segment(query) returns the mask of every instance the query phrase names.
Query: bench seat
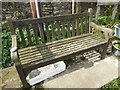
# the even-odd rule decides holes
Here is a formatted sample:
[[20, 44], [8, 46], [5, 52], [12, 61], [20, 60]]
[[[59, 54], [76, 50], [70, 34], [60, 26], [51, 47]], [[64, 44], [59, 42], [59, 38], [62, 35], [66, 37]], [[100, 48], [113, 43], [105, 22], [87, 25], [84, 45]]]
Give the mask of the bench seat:
[[84, 50], [97, 46], [107, 43], [107, 41], [98, 37], [93, 34], [89, 33], [91, 34], [85, 34], [81, 35], [68, 38], [64, 39], [51, 42], [44, 44], [33, 46], [21, 49], [18, 50], [20, 61], [24, 69], [28, 68], [30, 70], [31, 67], [31, 70], [36, 68], [38, 68], [34, 66], [37, 65], [42, 65], [44, 64], [40, 64], [43, 63], [45, 64], [45, 62], [48, 63], [52, 62], [51, 61], [52, 59], [52, 61], [56, 59], [56, 60], [60, 59], [63, 60], [64, 55], [65, 57], [81, 51]]

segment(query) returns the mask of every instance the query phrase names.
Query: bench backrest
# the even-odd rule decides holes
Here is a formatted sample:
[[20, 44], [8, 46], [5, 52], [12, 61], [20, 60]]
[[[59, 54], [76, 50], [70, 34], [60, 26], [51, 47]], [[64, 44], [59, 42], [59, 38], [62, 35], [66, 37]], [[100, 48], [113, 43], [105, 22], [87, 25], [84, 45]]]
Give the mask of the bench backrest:
[[[9, 26], [13, 26], [13, 30], [11, 30], [12, 35], [16, 34], [17, 36], [18, 44], [19, 47], [25, 47], [42, 43], [44, 43], [52, 41], [57, 40], [74, 36], [86, 33], [89, 33], [89, 13], [87, 12], [80, 14], [74, 14], [62, 16], [45, 17], [38, 18], [32, 19], [26, 19], [22, 20], [12, 21], [11, 22]], [[20, 45], [24, 45], [23, 46], [19, 46]]]

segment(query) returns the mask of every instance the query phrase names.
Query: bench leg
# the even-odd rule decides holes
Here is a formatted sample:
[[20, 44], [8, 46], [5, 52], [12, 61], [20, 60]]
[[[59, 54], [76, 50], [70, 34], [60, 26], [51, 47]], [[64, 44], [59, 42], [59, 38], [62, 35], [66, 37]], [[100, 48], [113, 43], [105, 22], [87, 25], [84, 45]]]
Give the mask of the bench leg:
[[108, 43], [106, 44], [101, 48], [103, 49], [101, 55], [101, 59], [104, 59], [106, 55], [107, 51]]
[[21, 66], [16, 66], [16, 68], [20, 78], [23, 85], [23, 88], [30, 88], [30, 85], [27, 83], [26, 76]]

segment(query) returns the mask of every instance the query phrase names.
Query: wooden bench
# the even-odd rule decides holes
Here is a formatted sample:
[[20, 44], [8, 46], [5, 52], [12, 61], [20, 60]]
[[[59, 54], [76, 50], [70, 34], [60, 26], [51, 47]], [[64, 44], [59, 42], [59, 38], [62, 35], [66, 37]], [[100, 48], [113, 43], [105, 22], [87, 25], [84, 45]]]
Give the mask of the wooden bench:
[[[65, 60], [69, 58], [83, 53], [92, 50], [102, 48], [102, 58], [104, 58], [106, 53], [109, 38], [113, 33], [114, 32], [110, 29], [101, 27], [92, 22], [92, 14], [93, 10], [89, 8], [88, 12], [83, 13], [79, 14], [74, 14], [62, 16], [46, 17], [37, 18], [33, 19], [29, 19], [13, 21], [8, 16], [7, 21], [11, 31], [12, 41], [11, 57], [13, 61], [14, 62], [19, 75], [24, 87], [28, 87], [31, 86], [27, 83], [26, 78], [26, 76], [33, 70], [40, 67], [57, 62], [63, 60]], [[102, 39], [96, 36], [92, 33], [92, 28], [95, 28], [104, 32], [105, 32], [105, 35], [106, 39]]]

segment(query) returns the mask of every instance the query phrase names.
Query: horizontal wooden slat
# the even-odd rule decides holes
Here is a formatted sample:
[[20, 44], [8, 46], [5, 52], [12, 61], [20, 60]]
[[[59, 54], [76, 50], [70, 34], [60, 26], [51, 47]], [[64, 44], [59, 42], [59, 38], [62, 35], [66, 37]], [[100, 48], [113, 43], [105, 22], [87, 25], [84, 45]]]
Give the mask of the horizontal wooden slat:
[[[85, 48], [84, 44], [75, 44], [77, 45], [73, 44], [72, 46], [72, 43], [69, 47], [65, 46], [62, 48], [60, 49], [62, 50], [58, 49], [57, 52], [55, 52], [52, 50], [51, 50], [47, 53], [42, 55], [42, 54], [39, 53], [35, 54], [34, 52], [33, 56], [30, 56], [26, 58], [24, 58], [24, 61], [20, 61], [24, 64], [27, 63], [25, 64], [32, 62], [36, 62], [37, 60], [41, 61], [42, 59], [44, 62], [45, 59], [58, 56], [64, 54], [71, 52], [72, 53], [74, 51], [79, 49], [80, 50], [87, 48], [88, 48], [97, 44], [101, 44], [104, 42], [101, 43], [101, 41], [99, 41], [93, 44], [94, 41], [87, 43], [86, 47]], [[92, 46], [87, 46], [90, 45]], [[62, 52], [62, 53], [61, 54], [61, 52]]]
[[[27, 65], [23, 65], [23, 67], [26, 73], [28, 73], [32, 70], [37, 68], [40, 67], [50, 64], [60, 61], [65, 60], [73, 56], [78, 55], [91, 50], [92, 48], [92, 50], [97, 48], [102, 47], [106, 44], [104, 43], [102, 44], [97, 44], [94, 46], [90, 47], [86, 49], [80, 50], [82, 51], [78, 50], [80, 51], [76, 50], [76, 52], [72, 52], [72, 55], [70, 51], [70, 53], [67, 53], [63, 55], [57, 56], [56, 58], [54, 57], [49, 58], [44, 61], [45, 62], [42, 61], [40, 65], [40, 62], [30, 63], [32, 64]], [[51, 61], [50, 62], [50, 60], [51, 60]]]
[[[54, 54], [60, 52], [61, 53], [62, 51], [62, 54], [65, 50], [66, 53], [66, 50], [70, 49], [72, 47], [78, 45], [82, 45], [82, 42], [87, 43], [87, 39], [88, 40], [90, 40], [94, 38], [86, 39], [88, 38], [80, 40], [75, 40], [75, 41], [71, 43], [67, 43], [62, 45], [55, 46], [49, 49], [45, 48], [46, 49], [38, 49], [36, 48], [34, 52], [34, 49], [30, 50], [27, 51], [30, 51], [21, 55], [20, 53], [20, 56], [22, 60], [27, 59], [30, 57], [34, 56], [37, 54], [39, 55], [40, 52], [43, 57], [44, 54], [47, 58], [47, 55], [51, 54], [50, 51]], [[98, 42], [96, 41], [101, 42], [101, 40], [93, 40], [92, 44], [93, 42], [97, 43]], [[62, 49], [63, 51], [59, 50]], [[85, 39], [86, 41], [84, 41]], [[76, 44], [77, 45], [75, 45], [75, 44]], [[74, 48], [73, 47], [73, 49], [74, 49]], [[39, 52], [39, 50], [40, 50], [40, 51]], [[31, 55], [32, 55], [33, 56], [31, 56]], [[25, 58], [22, 58], [23, 57]]]
[[34, 46], [33, 46], [26, 48], [20, 49], [19, 52], [23, 52], [24, 51], [29, 49], [27, 48], [30, 48], [43, 47], [49, 45], [54, 45], [58, 43], [65, 43], [65, 41], [67, 41], [74, 40], [74, 39], [88, 36], [92, 35], [94, 34], [89, 33], [91, 34], [85, 34], [77, 36], [72, 37], [59, 40], [51, 42], [49, 42], [47, 43]]
[[[75, 43], [79, 41], [79, 42], [83, 42], [81, 41], [86, 42], [84, 40], [96, 39], [96, 36], [92, 37], [90, 36], [86, 36], [88, 37], [82, 37], [85, 39], [75, 38], [77, 39], [67, 40], [65, 42], [61, 42], [57, 43], [44, 46], [30, 47], [21, 51], [19, 49], [20, 55], [23, 55], [29, 53], [29, 51], [33, 49], [32, 53], [33, 52], [35, 52], [39, 49], [37, 48], [42, 48], [39, 50], [43, 50], [47, 49], [51, 48], [50, 49], [54, 47], [55, 50], [55, 48], [59, 48], [63, 45], [65, 45], [71, 43]], [[75, 42], [75, 40], [76, 40], [76, 41]], [[102, 41], [102, 40], [101, 39], [101, 41]]]
[[[38, 49], [38, 51], [35, 51], [33, 50], [35, 49], [37, 50], [37, 48], [36, 48], [32, 49], [31, 47], [31, 52], [28, 48], [29, 54], [31, 55], [27, 55], [27, 52], [24, 56], [24, 54], [20, 55], [20, 59], [22, 59], [21, 63], [26, 65], [27, 64], [33, 63], [37, 61], [37, 62], [41, 63], [39, 62], [45, 62], [47, 60], [53, 60], [50, 58], [56, 58], [62, 55], [64, 55], [75, 52], [79, 50], [79, 51], [85, 49], [90, 48], [88, 47], [93, 47], [93, 46], [101, 44], [106, 43], [106, 41], [99, 38], [95, 38], [97, 37], [93, 35], [90, 35], [88, 38], [87, 35], [85, 39], [85, 37], [78, 39], [80, 38], [74, 39], [76, 41], [71, 41], [70, 43], [66, 43], [59, 45], [52, 47], [54, 48], [46, 49]], [[21, 51], [20, 50], [19, 54], [23, 52], [27, 50], [27, 49], [25, 49]], [[54, 44], [56, 44], [55, 42]]]
[[[47, 47], [53, 47], [58, 46], [64, 44], [68, 42], [72, 42], [76, 39], [77, 41], [77, 39], [81, 40], [79, 38], [83, 37], [84, 39], [87, 35], [88, 38], [91, 38], [89, 36], [93, 35], [91, 34], [86, 34], [82, 35], [73, 37], [60, 40], [52, 42], [49, 42], [45, 44], [42, 44], [38, 45], [25, 48], [19, 50], [20, 53], [23, 54], [28, 53], [30, 49], [31, 51], [31, 49], [40, 48], [45, 49]], [[97, 38], [99, 37], [95, 36], [93, 37]], [[103, 40], [103, 39], [102, 38], [102, 40]], [[29, 49], [29, 50], [28, 50], [28, 49]]]
[[26, 19], [22, 20], [14, 21], [13, 22], [14, 27], [18, 27], [25, 26], [31, 24], [39, 23], [50, 22], [54, 21], [67, 20], [71, 19], [78, 18], [85, 16], [88, 16], [88, 12], [84, 12], [86, 13], [78, 14], [72, 14], [63, 16], [59, 16], [47, 17], [42, 17], [38, 19], [39, 18], [30, 19]]

